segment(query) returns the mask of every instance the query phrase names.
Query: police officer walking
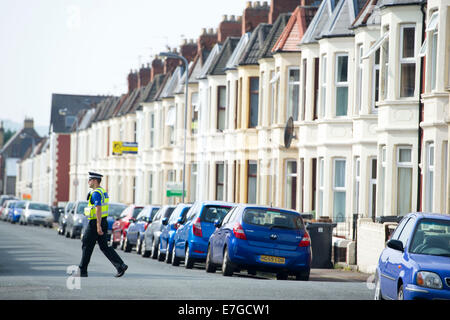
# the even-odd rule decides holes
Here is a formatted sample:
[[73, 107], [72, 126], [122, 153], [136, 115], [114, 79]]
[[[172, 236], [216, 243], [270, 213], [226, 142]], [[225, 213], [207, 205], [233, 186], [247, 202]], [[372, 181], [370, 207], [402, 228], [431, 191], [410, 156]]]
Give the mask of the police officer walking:
[[89, 186], [92, 190], [88, 196], [88, 205], [85, 209], [85, 214], [88, 218], [89, 222], [85, 233], [82, 239], [82, 257], [79, 267], [80, 277], [88, 277], [87, 268], [96, 243], [97, 241], [101, 250], [114, 266], [117, 270], [115, 277], [120, 277], [124, 274], [128, 267], [112, 247], [108, 246], [107, 237], [108, 224], [107, 222], [109, 197], [105, 189], [100, 186], [102, 175], [94, 172], [89, 172]]

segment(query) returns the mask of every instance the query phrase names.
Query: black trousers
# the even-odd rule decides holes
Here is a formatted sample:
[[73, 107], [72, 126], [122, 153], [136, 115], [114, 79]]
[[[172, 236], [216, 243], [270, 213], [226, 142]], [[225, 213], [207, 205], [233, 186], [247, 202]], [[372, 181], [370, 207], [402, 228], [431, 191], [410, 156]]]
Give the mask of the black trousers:
[[103, 253], [109, 260], [117, 270], [125, 263], [123, 261], [117, 253], [112, 247], [108, 246], [107, 236], [108, 224], [106, 218], [102, 218], [101, 225], [103, 235], [98, 235], [97, 230], [97, 220], [89, 220], [89, 222], [85, 233], [82, 239], [82, 256], [81, 261], [79, 267], [81, 272], [87, 272], [87, 268], [90, 261], [91, 256], [95, 246], [96, 242], [98, 242], [100, 248]]

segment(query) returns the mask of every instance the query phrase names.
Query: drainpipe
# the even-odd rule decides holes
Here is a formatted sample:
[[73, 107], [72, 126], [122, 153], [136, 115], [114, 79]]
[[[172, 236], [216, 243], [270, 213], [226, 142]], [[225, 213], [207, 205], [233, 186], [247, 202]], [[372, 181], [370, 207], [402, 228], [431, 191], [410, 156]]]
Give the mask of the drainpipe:
[[[424, 61], [427, 57], [421, 57], [420, 60], [419, 93], [419, 101], [418, 140], [418, 162], [423, 165], [421, 156], [422, 156], [423, 130], [420, 124], [423, 119], [423, 104], [421, 100], [421, 96], [423, 92], [424, 88], [424, 80], [423, 78], [425, 73], [424, 70]], [[422, 193], [423, 177], [420, 166], [418, 166], [417, 204], [416, 211], [418, 212], [422, 211]], [[426, 8], [427, 2], [423, 1], [421, 4], [422, 20], [421, 45], [423, 42], [425, 37], [426, 21]]]

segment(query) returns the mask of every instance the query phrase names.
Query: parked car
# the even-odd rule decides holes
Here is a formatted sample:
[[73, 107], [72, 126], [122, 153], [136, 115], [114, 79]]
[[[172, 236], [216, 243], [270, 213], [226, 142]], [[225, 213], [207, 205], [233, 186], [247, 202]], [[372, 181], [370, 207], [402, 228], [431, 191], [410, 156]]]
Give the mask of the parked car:
[[[108, 215], [107, 219], [108, 225], [107, 237], [107, 241], [110, 241], [112, 234], [112, 227], [114, 223], [118, 218], [119, 220], [120, 214], [128, 207], [124, 204], [120, 203], [114, 203], [114, 202], [108, 204]], [[85, 214], [83, 218], [82, 228], [80, 238], [81, 240], [87, 228], [89, 222], [88, 218]]]
[[60, 214], [58, 222], [58, 226], [57, 230], [58, 234], [65, 235], [66, 229], [66, 224], [67, 218], [70, 212], [74, 205], [74, 202], [68, 202], [64, 208], [64, 213]]
[[192, 204], [183, 204], [181, 203], [177, 205], [169, 219], [163, 217], [162, 222], [163, 225], [160, 237], [158, 249], [158, 257], [160, 258], [164, 257], [166, 263], [171, 263], [172, 259], [172, 252], [173, 248], [174, 238], [176, 231], [181, 224], [181, 223], [185, 218], [187, 213], [192, 206]]
[[376, 270], [375, 277], [376, 288], [375, 293], [375, 299], [396, 299], [400, 300], [407, 299], [450, 299], [450, 217], [446, 215], [422, 213], [410, 213], [403, 218], [386, 244], [386, 248], [381, 253]]
[[27, 201], [22, 216], [21, 214], [23, 224], [28, 224], [41, 225], [45, 226], [52, 227], [54, 219], [49, 205], [45, 203], [31, 201]]
[[117, 220], [113, 223], [112, 228], [112, 236], [110, 241], [112, 245], [115, 249], [119, 243], [122, 248], [130, 222], [131, 217], [132, 218], [136, 219], [137, 217], [144, 207], [133, 204], [125, 208]]
[[23, 220], [20, 220], [22, 214], [24, 210], [26, 205], [26, 201], [17, 201], [14, 203], [14, 207], [10, 211], [10, 216], [9, 221], [14, 224], [14, 223], [22, 221]]
[[205, 261], [210, 237], [215, 230], [214, 221], [223, 219], [226, 215], [237, 204], [218, 201], [203, 201], [201, 202], [195, 202], [187, 214], [185, 221], [182, 221], [182, 225], [177, 229], [174, 238], [174, 246], [172, 252], [172, 265], [178, 265], [183, 258], [186, 268], [192, 268], [195, 262], [200, 261]]
[[309, 280], [311, 261], [311, 242], [302, 217], [298, 212], [285, 209], [245, 204], [236, 207], [221, 221], [216, 221], [216, 229], [210, 238], [207, 250], [206, 267], [206, 272], [215, 272], [217, 267], [221, 265], [223, 276], [231, 276], [236, 271], [243, 269], [247, 270], [250, 274], [254, 274], [258, 271], [272, 272], [277, 274], [277, 279], [287, 279], [288, 275], [295, 275], [297, 280]]
[[15, 203], [19, 200], [8, 200], [5, 202], [5, 206], [3, 214], [3, 220], [6, 221], [10, 221], [11, 215], [12, 217], [12, 212], [14, 209], [14, 207]]
[[6, 221], [8, 217], [9, 208], [10, 204], [11, 201], [15, 201], [17, 200], [7, 200], [5, 201], [4, 202], [1, 211], [1, 220]]
[[141, 252], [142, 242], [144, 235], [144, 233], [156, 214], [160, 208], [160, 206], [150, 205], [146, 205], [139, 214], [136, 219], [132, 218], [130, 220], [130, 224], [128, 228], [126, 237], [123, 246], [123, 250], [126, 252], [130, 252], [134, 246], [136, 246], [136, 250], [139, 255]]
[[12, 195], [1, 195], [0, 198], [0, 206], [3, 206], [5, 202], [5, 201], [10, 200], [19, 200], [19, 199]]
[[158, 211], [154, 217], [152, 222], [145, 232], [144, 234], [141, 251], [143, 257], [148, 257], [151, 253], [151, 258], [156, 259], [158, 256], [159, 237], [163, 227], [162, 220], [165, 218], [169, 218], [174, 210], [176, 205], [163, 205]]
[[52, 208], [53, 218], [54, 216], [54, 221], [59, 221], [59, 217], [64, 214], [64, 207], [58, 206], [53, 206]]
[[88, 201], [77, 201], [75, 202], [66, 219], [65, 236], [68, 238], [75, 238], [81, 236], [81, 231], [83, 226], [84, 214], [84, 210], [88, 205]]

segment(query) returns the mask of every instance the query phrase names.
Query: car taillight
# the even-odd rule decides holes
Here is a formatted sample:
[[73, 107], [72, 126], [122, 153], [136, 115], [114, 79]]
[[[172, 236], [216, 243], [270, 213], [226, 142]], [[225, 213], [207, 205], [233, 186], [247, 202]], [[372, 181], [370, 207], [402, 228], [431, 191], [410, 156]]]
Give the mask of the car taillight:
[[310, 237], [308, 233], [308, 232], [305, 231], [305, 232], [302, 239], [299, 244], [299, 247], [307, 247], [311, 245], [311, 242]]
[[180, 227], [180, 223], [177, 223], [173, 224], [174, 229], [176, 230]]
[[233, 232], [236, 238], [243, 240], [247, 240], [246, 236], [241, 224], [237, 222], [233, 228]]
[[147, 228], [149, 224], [150, 223], [145, 223], [144, 228], [144, 230], [147, 230]]
[[194, 223], [193, 226], [193, 232], [195, 236], [203, 237], [202, 236], [202, 231], [200, 218], [197, 218]]

